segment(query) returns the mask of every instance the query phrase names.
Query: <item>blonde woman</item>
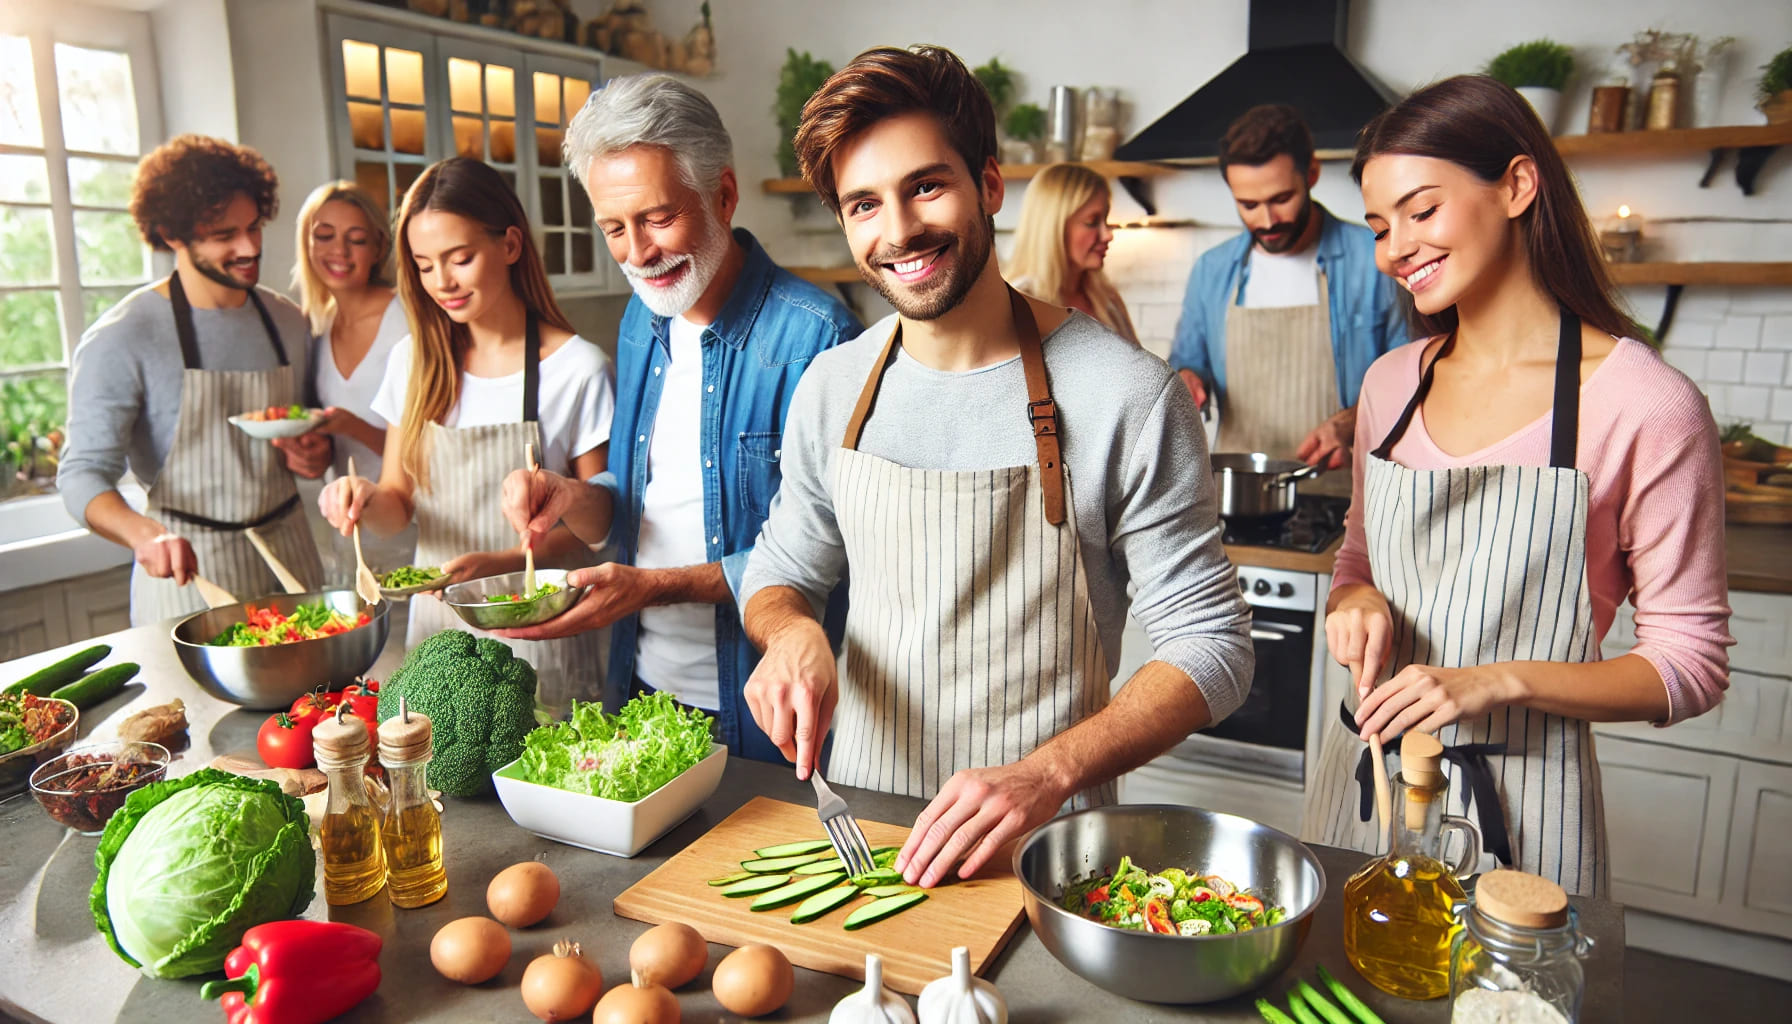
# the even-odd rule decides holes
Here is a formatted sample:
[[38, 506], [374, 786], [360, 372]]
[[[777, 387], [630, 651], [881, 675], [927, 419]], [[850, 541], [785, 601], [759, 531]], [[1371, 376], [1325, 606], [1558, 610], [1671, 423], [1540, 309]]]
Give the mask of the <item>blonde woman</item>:
[[[478, 161], [455, 157], [428, 167], [405, 196], [397, 224], [399, 291], [412, 327], [412, 339], [394, 348], [373, 410], [398, 427], [388, 433], [380, 479], [350, 477], [334, 481], [320, 496], [320, 512], [344, 534], [357, 522], [388, 536], [417, 521], [419, 564], [440, 566], [459, 581], [519, 571], [525, 566], [520, 544], [500, 509], [503, 478], [524, 463], [526, 442], [534, 442], [543, 469], [585, 481], [605, 469], [614, 394], [611, 366], [596, 345], [576, 335], [555, 301], [522, 207], [496, 170]], [[550, 714], [563, 714], [571, 698], [598, 700], [602, 675], [601, 634], [589, 632], [565, 639], [505, 642], [538, 671], [538, 701]], [[444, 628], [471, 630], [432, 594], [412, 598], [406, 645], [413, 646]], [[562, 526], [549, 533], [535, 548], [537, 565], [583, 565], [589, 551]]]
[[[388, 424], [372, 407], [392, 349], [409, 332], [403, 305], [396, 301], [392, 263], [392, 239], [388, 216], [368, 193], [349, 181], [333, 181], [313, 189], [298, 213], [293, 285], [313, 335], [311, 381], [318, 402], [328, 413], [322, 431], [335, 435], [332, 478], [345, 477], [351, 456], [360, 472], [378, 480]], [[377, 573], [409, 563], [417, 540], [414, 526], [390, 537], [364, 537], [364, 555]], [[354, 555], [346, 539], [340, 537], [334, 547], [330, 577], [339, 582], [352, 578]]]
[[1045, 301], [1083, 311], [1136, 345], [1139, 340], [1121, 297], [1102, 272], [1113, 229], [1106, 224], [1111, 205], [1111, 190], [1105, 179], [1084, 166], [1062, 163], [1047, 167], [1028, 183], [1006, 275], [1017, 289]]

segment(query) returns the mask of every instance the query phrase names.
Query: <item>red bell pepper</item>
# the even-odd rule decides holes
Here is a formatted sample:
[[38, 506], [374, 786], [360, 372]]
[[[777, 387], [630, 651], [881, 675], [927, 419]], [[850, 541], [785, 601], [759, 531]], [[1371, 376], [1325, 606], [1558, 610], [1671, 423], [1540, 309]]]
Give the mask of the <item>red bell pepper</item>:
[[241, 944], [225, 958], [226, 981], [207, 982], [199, 991], [203, 999], [220, 998], [228, 1024], [322, 1024], [354, 1007], [379, 987], [382, 975], [377, 961], [383, 942], [377, 934], [350, 924], [288, 919], [256, 926], [245, 932]]
[[1144, 917], [1148, 930], [1163, 934], [1176, 934], [1176, 929], [1170, 920], [1167, 908], [1161, 899], [1152, 899], [1146, 902], [1144, 910]]

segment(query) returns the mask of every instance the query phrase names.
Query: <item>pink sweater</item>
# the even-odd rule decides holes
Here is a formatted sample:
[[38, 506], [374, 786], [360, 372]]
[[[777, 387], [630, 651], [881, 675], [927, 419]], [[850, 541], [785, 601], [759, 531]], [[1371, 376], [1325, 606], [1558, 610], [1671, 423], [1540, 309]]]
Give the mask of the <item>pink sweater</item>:
[[[1671, 711], [1667, 724], [1702, 714], [1718, 704], [1727, 685], [1728, 594], [1724, 530], [1724, 491], [1716, 429], [1706, 398], [1696, 386], [1642, 343], [1624, 338], [1582, 387], [1576, 467], [1591, 478], [1586, 550], [1595, 636], [1602, 640], [1627, 596], [1635, 607], [1637, 645], [1631, 650], [1655, 665], [1667, 690]], [[1366, 458], [1384, 440], [1417, 387], [1425, 344], [1416, 341], [1381, 356], [1366, 373], [1359, 401], [1353, 467], [1356, 495], [1363, 495]], [[1548, 465], [1551, 419], [1549, 415], [1479, 452], [1457, 458], [1442, 451], [1430, 440], [1421, 408], [1391, 455], [1402, 466], [1426, 470], [1478, 465]], [[1334, 573], [1334, 585], [1374, 582], [1367, 555], [1360, 501], [1353, 501]]]

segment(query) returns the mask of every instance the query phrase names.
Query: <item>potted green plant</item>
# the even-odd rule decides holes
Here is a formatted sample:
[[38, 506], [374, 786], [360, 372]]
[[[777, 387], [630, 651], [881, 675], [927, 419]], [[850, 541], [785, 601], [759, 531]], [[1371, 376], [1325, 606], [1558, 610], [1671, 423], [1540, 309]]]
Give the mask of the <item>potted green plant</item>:
[[1568, 47], [1547, 39], [1539, 39], [1513, 46], [1492, 59], [1485, 68], [1485, 73], [1515, 89], [1530, 102], [1547, 130], [1553, 133], [1556, 119], [1560, 109], [1562, 92], [1573, 69], [1573, 53]]
[[1047, 112], [1037, 104], [1025, 103], [1016, 106], [1009, 111], [1002, 124], [1006, 138], [1003, 143], [1003, 162], [1013, 164], [1028, 164], [1038, 162], [1038, 140], [1044, 135], [1047, 119]]
[[1003, 65], [997, 56], [985, 64], [973, 69], [973, 75], [986, 90], [997, 118], [1002, 118], [1013, 99], [1016, 85], [1013, 69]]
[[1762, 69], [1763, 73], [1758, 85], [1758, 107], [1766, 116], [1769, 123], [1783, 123], [1792, 120], [1792, 47], [1788, 47], [1775, 55]]
[[794, 145], [794, 136], [799, 125], [803, 106], [834, 72], [833, 66], [825, 61], [816, 60], [807, 52], [799, 53], [790, 47], [779, 75], [774, 111], [780, 134], [777, 158], [781, 172], [786, 176], [794, 176], [798, 171]]

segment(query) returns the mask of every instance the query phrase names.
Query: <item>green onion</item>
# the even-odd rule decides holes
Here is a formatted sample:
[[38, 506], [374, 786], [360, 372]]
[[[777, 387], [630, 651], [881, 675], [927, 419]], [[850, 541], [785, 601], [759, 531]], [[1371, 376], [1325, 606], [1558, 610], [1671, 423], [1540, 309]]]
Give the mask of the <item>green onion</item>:
[[1316, 968], [1321, 981], [1347, 1010], [1352, 1013], [1364, 1024], [1386, 1024], [1372, 1009], [1336, 978], [1321, 964]]
[[1255, 1003], [1257, 1010], [1268, 1024], [1299, 1024], [1295, 1020], [1264, 998], [1258, 998]]
[[1289, 992], [1289, 999], [1290, 1007], [1299, 1024], [1323, 1024], [1303, 1000], [1299, 992]]
[[1324, 1019], [1327, 1024], [1358, 1024], [1328, 1000], [1316, 989], [1304, 979], [1296, 979], [1298, 992]]

